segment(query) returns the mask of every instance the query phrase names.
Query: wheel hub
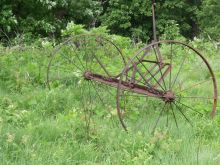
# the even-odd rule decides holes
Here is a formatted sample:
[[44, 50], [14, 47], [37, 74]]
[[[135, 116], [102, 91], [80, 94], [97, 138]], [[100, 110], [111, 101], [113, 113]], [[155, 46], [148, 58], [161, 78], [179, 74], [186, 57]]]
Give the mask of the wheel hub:
[[174, 93], [172, 91], [168, 91], [164, 94], [163, 99], [164, 101], [168, 103], [170, 103], [174, 101], [175, 99]]

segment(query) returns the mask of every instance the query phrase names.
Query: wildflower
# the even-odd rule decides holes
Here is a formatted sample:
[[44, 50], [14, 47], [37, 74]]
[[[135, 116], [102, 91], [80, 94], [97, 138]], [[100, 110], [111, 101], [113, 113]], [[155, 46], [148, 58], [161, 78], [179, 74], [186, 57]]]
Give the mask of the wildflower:
[[15, 137], [15, 135], [13, 134], [7, 134], [7, 141], [8, 143], [12, 143], [14, 141]]
[[29, 136], [27, 135], [23, 135], [21, 139], [21, 143], [26, 144], [28, 142]]

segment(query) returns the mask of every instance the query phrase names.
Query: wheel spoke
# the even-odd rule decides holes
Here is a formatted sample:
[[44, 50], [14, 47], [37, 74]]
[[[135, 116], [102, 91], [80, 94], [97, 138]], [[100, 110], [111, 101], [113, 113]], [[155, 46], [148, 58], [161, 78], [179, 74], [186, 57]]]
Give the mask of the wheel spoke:
[[183, 92], [198, 86], [203, 84], [211, 80], [211, 78], [208, 79], [203, 81], [201, 81], [186, 88], [181, 90], [182, 91], [180, 91], [175, 94], [179, 94]]
[[160, 119], [165, 109], [166, 106], [166, 102], [161, 110], [156, 122], [153, 128], [152, 133], [154, 133]]
[[176, 118], [173, 108], [172, 103], [170, 103], [170, 105], [174, 119], [177, 129], [178, 128], [178, 124]]
[[[63, 56], [61, 57], [65, 57], [65, 58], [68, 62], [69, 64], [73, 64], [76, 68], [82, 71], [84, 69], [82, 68], [77, 65], [75, 60], [73, 59], [69, 59], [69, 57], [67, 57], [65, 53], [61, 55]], [[74, 51], [75, 53], [76, 48]], [[77, 54], [77, 53], [76, 52], [76, 54]], [[65, 61], [64, 60], [64, 62], [65, 62]], [[83, 66], [82, 65], [82, 67], [83, 67]]]
[[186, 55], [182, 61], [181, 65], [180, 66], [177, 74], [172, 85], [171, 84], [171, 89], [172, 89], [176, 82], [176, 80], [177, 80], [179, 75], [184, 63], [185, 63], [186, 57]]
[[76, 57], [78, 60], [80, 64], [84, 70], [85, 72], [86, 68], [83, 63], [79, 56], [78, 57], [78, 53], [75, 53]]
[[[159, 61], [157, 54], [157, 52], [155, 52], [160, 50], [155, 50], [155, 48], [153, 47], [156, 58], [157, 62], [158, 62], [158, 66], [160, 71], [161, 76], [164, 86], [165, 90], [167, 90], [167, 89], [164, 79], [162, 72], [162, 69], [160, 69], [161, 65], [161, 62], [163, 61]], [[158, 51], [158, 53], [159, 53], [159, 52]], [[160, 54], [160, 56], [161, 56], [161, 55]]]
[[137, 68], [136, 69], [137, 71], [144, 81], [145, 82], [144, 86], [145, 85], [149, 86], [149, 84], [143, 75], [141, 71]]
[[213, 100], [215, 98], [207, 97], [193, 96], [184, 96], [186, 97], [182, 96], [177, 96], [178, 98], [191, 99], [193, 98], [196, 99], [211, 100]]
[[96, 60], [101, 67], [108, 76], [111, 77], [111, 76], [106, 69], [102, 63], [96, 55], [92, 53], [92, 55]]
[[[161, 88], [164, 92], [165, 90], [157, 80], [152, 74], [140, 60], [137, 56], [135, 57], [139, 60], [139, 64], [140, 62], [141, 64], [147, 71], [156, 82]], [[146, 80], [145, 79], [145, 81], [146, 81]]]
[[179, 111], [182, 115], [183, 117], [184, 115], [184, 117], [189, 124], [193, 127], [193, 126], [191, 122], [186, 116], [183, 112], [182, 109], [183, 108], [180, 108], [174, 101], [174, 103]]
[[203, 114], [194, 109], [183, 103], [181, 103], [181, 102], [176, 100], [176, 102], [177, 102], [183, 106], [184, 106], [192, 111], [193, 111], [201, 115], [203, 115]]
[[92, 82], [91, 83], [91, 84], [97, 95], [103, 106], [105, 107], [105, 104], [103, 100], [98, 91], [98, 90]]
[[[126, 96], [136, 97], [140, 97], [151, 98], [161, 98], [163, 97], [155, 96], [143, 95], [139, 94], [141, 95], [132, 94], [134, 95], [131, 94]], [[128, 91], [127, 89], [126, 91]]]
[[[189, 45], [180, 42], [170, 41], [159, 41], [151, 44], [137, 52], [131, 59], [119, 77], [121, 81], [119, 81], [118, 90], [119, 105], [124, 107], [127, 113], [127, 108], [130, 110], [138, 110], [137, 114], [132, 114], [135, 116], [131, 116], [130, 112], [123, 118], [124, 122], [128, 116], [128, 121], [131, 120], [135, 125], [130, 125], [135, 131], [138, 127], [140, 123], [147, 121], [148, 115], [144, 116], [145, 112], [145, 106], [141, 106], [147, 104], [151, 101], [160, 105], [160, 109], [154, 113], [155, 118], [151, 127], [150, 131], [154, 132], [161, 127], [165, 128], [170, 127], [179, 129], [182, 122], [193, 127], [194, 122], [192, 117], [206, 116], [205, 110], [195, 107], [207, 103], [213, 106], [213, 111], [215, 111], [216, 105], [216, 99], [215, 77], [212, 72], [212, 70], [206, 59], [196, 50]], [[120, 91], [124, 82], [129, 82], [143, 86], [149, 85], [147, 87], [142, 89], [144, 90], [148, 88], [155, 90], [150, 92], [153, 93], [158, 91], [164, 93], [163, 97], [151, 96], [143, 94], [133, 93], [132, 87], [125, 90], [127, 101], [122, 99], [126, 99], [120, 96], [120, 95]], [[150, 48], [148, 54], [144, 54], [146, 48]], [[206, 85], [215, 89], [205, 89]], [[159, 59], [159, 55], [163, 55], [162, 61]], [[136, 117], [142, 117], [138, 121]], [[129, 105], [135, 101], [137, 102], [131, 105]], [[126, 105], [122, 103], [126, 101]], [[138, 88], [140, 86], [134, 86]], [[123, 113], [123, 108], [121, 110]], [[143, 111], [138, 111], [144, 109]], [[159, 53], [157, 49], [159, 49]]]

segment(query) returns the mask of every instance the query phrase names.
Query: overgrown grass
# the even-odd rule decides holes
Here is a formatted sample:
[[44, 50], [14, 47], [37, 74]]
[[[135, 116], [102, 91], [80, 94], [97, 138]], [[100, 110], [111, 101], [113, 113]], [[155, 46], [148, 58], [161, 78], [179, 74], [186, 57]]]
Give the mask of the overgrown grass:
[[[219, 112], [214, 120], [208, 120], [198, 119], [194, 127], [189, 127], [183, 120], [179, 125], [179, 129], [176, 128], [174, 123], [167, 129], [158, 129], [152, 135], [150, 131], [144, 133], [139, 131], [126, 133], [122, 128], [117, 117], [114, 97], [108, 97], [108, 101], [111, 102], [112, 107], [107, 108], [94, 96], [91, 105], [92, 112], [85, 112], [83, 109], [80, 96], [81, 90], [87, 85], [77, 83], [69, 88], [59, 87], [48, 90], [45, 79], [48, 60], [48, 50], [44, 49], [29, 48], [26, 50], [5, 50], [1, 52], [0, 61], [0, 164], [86, 164], [162, 164], [205, 165], [210, 164], [217, 165], [220, 161], [220, 119]], [[219, 81], [220, 81], [219, 58], [215, 56], [209, 59], [213, 66]], [[88, 127], [86, 123], [86, 113], [91, 113], [91, 120]], [[156, 121], [153, 116], [149, 118], [149, 123]], [[103, 96], [107, 97], [108, 93], [103, 90]]]

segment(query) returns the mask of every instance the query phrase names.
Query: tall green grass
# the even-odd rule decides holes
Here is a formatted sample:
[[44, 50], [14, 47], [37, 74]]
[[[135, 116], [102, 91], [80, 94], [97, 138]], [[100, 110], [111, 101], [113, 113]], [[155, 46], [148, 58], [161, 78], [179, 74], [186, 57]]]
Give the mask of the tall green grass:
[[[61, 86], [50, 90], [47, 89], [45, 79], [47, 66], [49, 59], [47, 55], [49, 50], [43, 49], [29, 48], [26, 50], [11, 50], [3, 51], [0, 57], [0, 164], [4, 165], [9, 164], [46, 164], [132, 164], [173, 165], [179, 164], [184, 165], [208, 165], [206, 164], [218, 165], [220, 161], [220, 119], [219, 115], [213, 120], [204, 120], [198, 118], [194, 127], [190, 127], [184, 120], [180, 121], [179, 129], [176, 128], [174, 123], [167, 128], [159, 129], [159, 127], [153, 135], [150, 131], [142, 132], [136, 131], [126, 133], [122, 128], [117, 117], [115, 104], [115, 98], [107, 97], [111, 106], [106, 107], [95, 96], [91, 106], [91, 119], [89, 129], [86, 124], [86, 115], [82, 107], [80, 94], [81, 89], [77, 83], [67, 88]], [[218, 57], [210, 57], [210, 60], [213, 65], [219, 81], [220, 81], [220, 70], [217, 69], [219, 60]], [[155, 122], [154, 116], [151, 116], [146, 124]], [[103, 96], [108, 96], [107, 92], [103, 91]]]

